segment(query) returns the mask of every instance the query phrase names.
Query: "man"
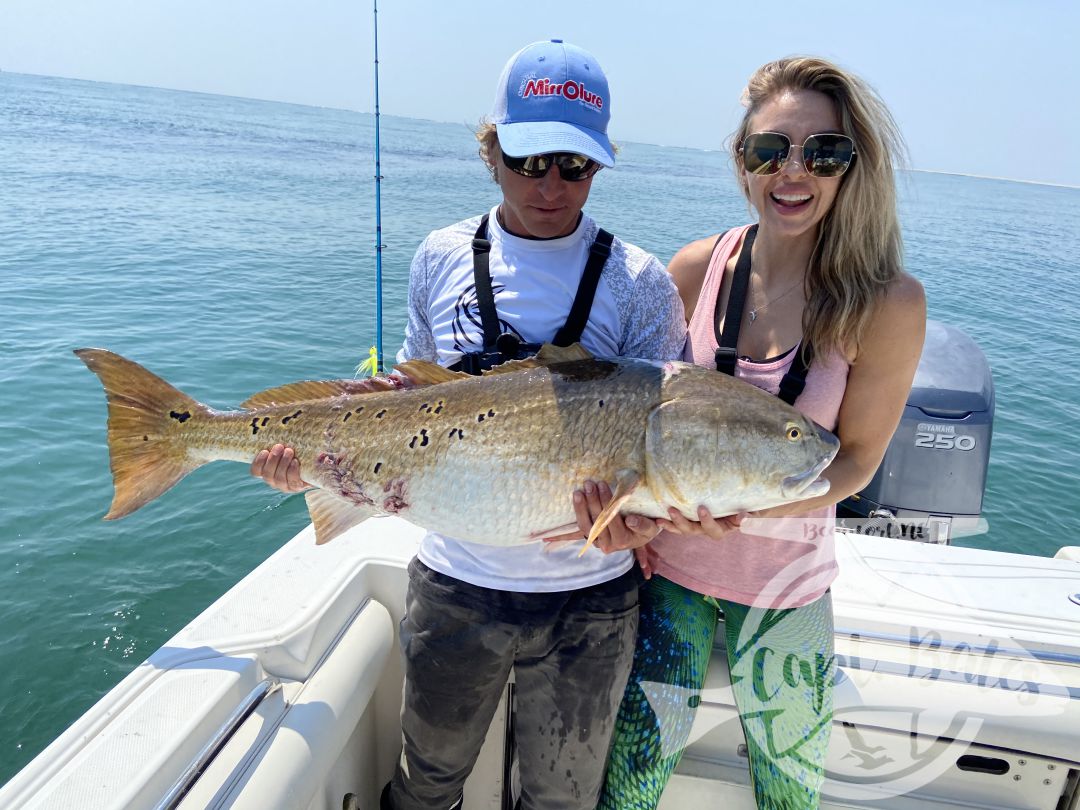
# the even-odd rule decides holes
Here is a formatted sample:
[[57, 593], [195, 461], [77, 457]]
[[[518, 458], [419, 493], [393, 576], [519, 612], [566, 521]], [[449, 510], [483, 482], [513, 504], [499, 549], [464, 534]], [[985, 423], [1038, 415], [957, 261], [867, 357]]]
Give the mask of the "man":
[[[523, 809], [535, 810], [593, 809], [598, 798], [616, 712], [630, 667], [636, 630], [638, 574], [629, 551], [615, 551], [614, 536], [579, 558], [580, 546], [545, 549], [543, 542], [507, 548], [480, 545], [428, 533], [410, 566], [406, 613], [399, 629], [405, 662], [401, 761], [382, 797], [382, 808], [409, 810], [456, 807], [512, 668], [516, 679], [516, 737]], [[559, 40], [531, 44], [511, 57], [500, 78], [493, 113], [479, 131], [480, 153], [503, 193], [501, 202], [487, 213], [431, 233], [417, 249], [410, 271], [408, 325], [399, 360], [420, 358], [475, 374], [507, 360], [531, 355], [546, 341], [566, 346], [578, 340], [595, 355], [674, 359], [681, 355], [685, 329], [680, 298], [659, 260], [601, 230], [582, 210], [597, 170], [614, 165], [614, 150], [607, 136], [611, 100], [605, 75], [591, 54]], [[252, 472], [289, 491], [304, 487], [292, 452], [279, 445], [256, 458]]]

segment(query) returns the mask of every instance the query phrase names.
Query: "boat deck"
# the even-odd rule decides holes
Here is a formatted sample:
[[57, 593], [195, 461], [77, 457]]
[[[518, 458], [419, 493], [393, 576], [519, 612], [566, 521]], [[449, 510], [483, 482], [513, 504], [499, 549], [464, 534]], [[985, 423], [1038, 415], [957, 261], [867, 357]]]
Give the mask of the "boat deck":
[[[0, 791], [0, 808], [284, 807], [317, 810], [377, 806], [377, 795], [398, 757], [401, 668], [395, 632], [404, 610], [405, 568], [423, 532], [395, 518], [369, 520], [327, 546], [315, 547], [309, 526], [142, 664]], [[1068, 598], [1080, 590], [1080, 562], [842, 535], [837, 537], [841, 574], [833, 588], [839, 661], [825, 807], [931, 808], [948, 807], [1077, 809], [1080, 795], [1080, 606]], [[753, 808], [740, 726], [721, 652], [716, 650], [685, 756], [660, 805], [668, 810], [701, 805]], [[507, 804], [506, 730], [513, 689], [509, 684], [477, 766], [466, 787], [466, 810], [502, 810]]]

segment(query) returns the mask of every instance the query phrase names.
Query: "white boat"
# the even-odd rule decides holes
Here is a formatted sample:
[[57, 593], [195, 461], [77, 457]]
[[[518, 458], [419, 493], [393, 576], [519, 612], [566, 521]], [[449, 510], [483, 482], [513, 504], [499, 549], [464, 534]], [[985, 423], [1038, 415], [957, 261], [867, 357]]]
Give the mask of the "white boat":
[[[399, 753], [402, 670], [395, 634], [404, 609], [406, 569], [423, 531], [396, 518], [371, 519], [328, 545], [316, 546], [308, 526], [131, 673], [0, 790], [0, 808], [185, 808], [292, 808], [314, 810], [375, 807]], [[833, 588], [839, 661], [825, 807], [1077, 809], [1080, 803], [1080, 549], [1063, 549], [1055, 559], [837, 533], [840, 575]], [[720, 649], [716, 651], [688, 747], [660, 807], [754, 808], [741, 733]], [[514, 687], [510, 682], [465, 793], [465, 810], [501, 810], [513, 806], [509, 733]]]

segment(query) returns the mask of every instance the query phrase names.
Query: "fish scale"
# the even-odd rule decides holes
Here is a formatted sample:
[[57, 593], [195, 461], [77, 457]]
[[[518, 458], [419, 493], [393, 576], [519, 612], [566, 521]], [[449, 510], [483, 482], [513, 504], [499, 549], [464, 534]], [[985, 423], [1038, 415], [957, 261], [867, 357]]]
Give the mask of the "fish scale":
[[76, 353], [101, 379], [109, 406], [108, 437], [115, 495], [107, 519], [124, 517], [157, 497], [198, 466], [217, 459], [249, 462], [260, 450], [279, 442], [294, 448], [304, 478], [317, 487], [306, 495], [319, 543], [375, 514], [397, 514], [421, 526], [460, 539], [495, 545], [516, 545], [575, 522], [570, 493], [586, 479], [609, 481], [616, 495], [594, 527], [592, 537], [618, 512], [664, 516], [670, 504], [693, 518], [700, 503], [719, 516], [819, 495], [828, 485], [817, 476], [837, 452], [837, 439], [776, 398], [732, 377], [688, 364], [627, 359], [597, 360], [578, 347], [546, 347], [533, 360], [513, 362], [477, 378], [411, 360], [398, 368], [413, 384], [400, 389], [388, 379], [303, 381], [258, 393], [235, 411], [218, 411], [192, 399], [132, 361], [102, 349], [80, 349]]

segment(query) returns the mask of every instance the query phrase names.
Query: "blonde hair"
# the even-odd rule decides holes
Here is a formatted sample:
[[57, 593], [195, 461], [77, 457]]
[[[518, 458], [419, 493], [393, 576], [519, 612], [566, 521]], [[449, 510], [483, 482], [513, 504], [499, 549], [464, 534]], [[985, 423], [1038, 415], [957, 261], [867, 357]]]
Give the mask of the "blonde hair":
[[495, 164], [495, 149], [498, 144], [498, 136], [495, 124], [485, 121], [481, 121], [474, 135], [479, 143], [479, 154], [487, 167], [493, 179], [497, 182], [497, 168]]
[[751, 120], [765, 102], [783, 91], [810, 90], [822, 93], [834, 102], [843, 132], [855, 141], [856, 158], [843, 176], [835, 201], [819, 226], [818, 236], [806, 276], [807, 302], [803, 317], [804, 341], [820, 352], [857, 350], [860, 339], [887, 290], [903, 271], [903, 249], [896, 202], [894, 163], [904, 165], [905, 146], [894, 120], [877, 93], [864, 81], [828, 61], [813, 57], [788, 57], [765, 64], [752, 75], [742, 97], [746, 112], [730, 143], [743, 193], [750, 197], [740, 149], [750, 130]]

